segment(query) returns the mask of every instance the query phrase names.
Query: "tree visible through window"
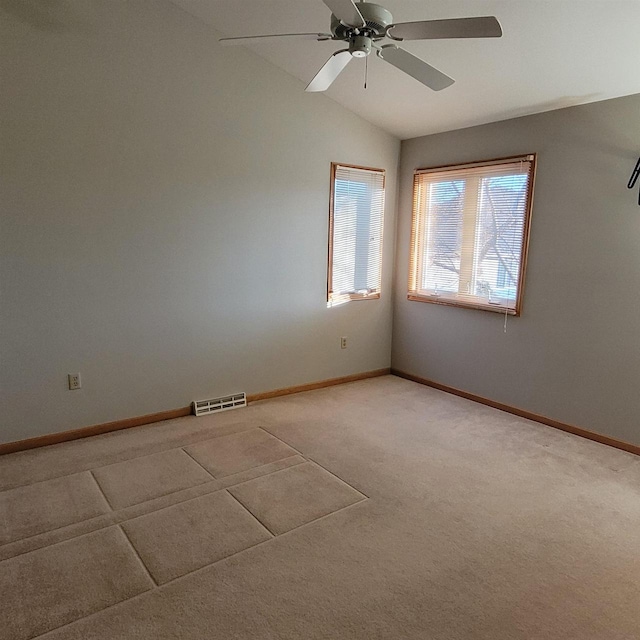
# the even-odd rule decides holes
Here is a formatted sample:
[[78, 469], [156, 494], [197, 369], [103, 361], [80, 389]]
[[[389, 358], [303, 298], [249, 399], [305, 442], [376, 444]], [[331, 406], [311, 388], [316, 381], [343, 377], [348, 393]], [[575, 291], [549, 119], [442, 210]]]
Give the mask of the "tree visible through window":
[[328, 298], [329, 306], [352, 300], [380, 298], [385, 174], [383, 170], [348, 166], [333, 163], [332, 168], [329, 243]]
[[414, 178], [414, 199], [409, 286], [409, 299], [504, 311], [516, 315], [520, 312], [532, 198], [535, 155], [442, 168], [416, 171]]

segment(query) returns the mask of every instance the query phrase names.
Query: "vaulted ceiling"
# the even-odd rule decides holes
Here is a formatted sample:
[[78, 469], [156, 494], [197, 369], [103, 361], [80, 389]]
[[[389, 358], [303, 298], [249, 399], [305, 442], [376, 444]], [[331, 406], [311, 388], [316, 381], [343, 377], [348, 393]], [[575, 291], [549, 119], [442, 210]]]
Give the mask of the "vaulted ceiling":
[[[373, 55], [369, 56], [368, 88], [364, 88], [364, 60], [353, 60], [327, 92], [329, 97], [372, 123], [402, 139], [475, 125], [640, 92], [640, 4], [638, 0], [379, 0], [393, 15], [395, 22], [474, 16], [496, 15], [502, 25], [504, 36], [498, 39], [414, 41], [403, 43], [403, 47], [455, 79], [455, 85], [438, 92], [432, 91]], [[209, 24], [218, 37], [272, 33], [329, 31], [330, 12], [321, 0], [171, 0], [177, 5]], [[244, 45], [301, 81], [300, 92], [332, 53], [342, 47], [341, 43], [283, 39]], [[318, 99], [316, 94], [308, 94], [308, 100]]]

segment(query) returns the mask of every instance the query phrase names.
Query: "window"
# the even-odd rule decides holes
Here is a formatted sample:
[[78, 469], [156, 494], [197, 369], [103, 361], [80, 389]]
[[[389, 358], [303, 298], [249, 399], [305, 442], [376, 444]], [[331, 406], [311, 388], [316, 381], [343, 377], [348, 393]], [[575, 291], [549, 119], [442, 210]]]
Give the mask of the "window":
[[532, 201], [536, 155], [517, 157], [442, 168], [417, 170], [414, 175], [413, 215], [408, 299], [504, 312], [514, 315], [520, 315]]
[[352, 300], [380, 298], [385, 174], [384, 170], [349, 166], [333, 163], [331, 175], [328, 282], [328, 307]]

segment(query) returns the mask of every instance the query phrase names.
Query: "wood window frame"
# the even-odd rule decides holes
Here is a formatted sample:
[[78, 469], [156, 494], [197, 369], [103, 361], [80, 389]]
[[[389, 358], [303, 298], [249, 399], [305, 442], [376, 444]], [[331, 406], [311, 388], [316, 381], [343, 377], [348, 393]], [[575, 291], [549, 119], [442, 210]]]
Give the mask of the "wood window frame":
[[354, 293], [344, 294], [338, 299], [333, 293], [333, 271], [334, 225], [335, 185], [337, 168], [340, 167], [382, 174], [382, 187], [386, 194], [386, 170], [378, 168], [372, 167], [348, 164], [339, 162], [331, 162], [330, 183], [329, 219], [328, 234], [328, 258], [327, 281], [327, 303], [329, 307], [342, 302], [362, 300], [368, 300], [379, 299], [381, 295], [382, 282], [381, 281], [384, 234], [384, 209], [382, 213], [380, 248], [380, 286], [379, 290], [371, 293]]
[[[528, 256], [537, 160], [537, 153], [524, 154], [465, 163], [459, 163], [420, 168], [414, 171], [412, 216], [410, 250], [409, 280], [407, 300], [471, 309], [474, 309], [516, 316], [521, 316], [525, 282], [525, 276]], [[529, 183], [525, 208], [520, 265], [518, 273], [518, 288], [514, 308], [462, 299], [442, 299], [433, 294], [423, 294], [417, 293], [416, 281], [421, 268], [418, 252], [418, 233], [420, 208], [417, 195], [419, 176], [427, 172], [452, 171], [477, 167], [505, 164], [520, 160], [526, 160], [530, 162]]]

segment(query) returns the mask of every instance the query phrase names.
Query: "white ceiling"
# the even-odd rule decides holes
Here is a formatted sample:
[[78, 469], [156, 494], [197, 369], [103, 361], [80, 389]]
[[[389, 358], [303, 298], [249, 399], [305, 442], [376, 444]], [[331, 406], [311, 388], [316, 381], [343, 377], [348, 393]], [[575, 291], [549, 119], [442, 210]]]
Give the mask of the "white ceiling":
[[[457, 80], [454, 86], [435, 93], [373, 55], [369, 58], [369, 81], [367, 90], [363, 89], [364, 61], [355, 59], [326, 93], [329, 97], [379, 127], [402, 139], [470, 126], [592, 101], [640, 93], [640, 0], [377, 0], [392, 12], [395, 22], [473, 16], [496, 15], [502, 24], [504, 35], [498, 39], [417, 41], [402, 43], [405, 48]], [[211, 25], [220, 36], [231, 36], [294, 32], [329, 31], [330, 12], [321, 0], [171, 0], [177, 5]], [[251, 50], [301, 80], [300, 92], [333, 52], [341, 47], [341, 43], [284, 39], [249, 45]], [[308, 100], [318, 99], [316, 94], [308, 94]]]

